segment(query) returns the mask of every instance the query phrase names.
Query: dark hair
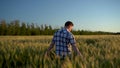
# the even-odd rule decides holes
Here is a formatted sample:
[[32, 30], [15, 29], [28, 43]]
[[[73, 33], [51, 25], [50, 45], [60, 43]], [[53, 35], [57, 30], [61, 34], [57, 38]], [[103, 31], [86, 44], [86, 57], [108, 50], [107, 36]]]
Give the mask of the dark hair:
[[74, 26], [74, 25], [71, 21], [67, 21], [65, 24], [65, 27], [70, 25]]

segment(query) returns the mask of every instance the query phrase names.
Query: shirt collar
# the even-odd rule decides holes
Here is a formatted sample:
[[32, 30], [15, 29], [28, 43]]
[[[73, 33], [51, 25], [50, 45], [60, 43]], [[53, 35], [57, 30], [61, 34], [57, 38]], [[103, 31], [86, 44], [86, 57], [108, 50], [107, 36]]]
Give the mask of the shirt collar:
[[71, 32], [65, 27], [62, 29], [65, 30], [69, 32]]

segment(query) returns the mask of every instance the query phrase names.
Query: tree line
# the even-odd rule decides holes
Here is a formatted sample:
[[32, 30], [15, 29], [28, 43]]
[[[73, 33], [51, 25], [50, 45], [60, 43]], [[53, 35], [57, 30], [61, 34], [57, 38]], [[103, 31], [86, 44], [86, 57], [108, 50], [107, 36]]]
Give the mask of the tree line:
[[[20, 22], [19, 20], [15, 20], [10, 22], [5, 22], [7, 21], [3, 20], [1, 21], [0, 22], [0, 33], [1, 37], [3, 35], [15, 35], [13, 36], [22, 35], [20, 36], [25, 35], [29, 35], [27, 36], [36, 35], [53, 35], [55, 31], [56, 32], [59, 28], [60, 29], [60, 27], [58, 28], [54, 28], [50, 25], [43, 24], [45, 25], [41, 24], [43, 25], [38, 25], [33, 23], [29, 24], [31, 23]], [[114, 34], [115, 33], [106, 32], [98, 31], [94, 32], [85, 30], [73, 30], [72, 33], [76, 35], [103, 35], [108, 34], [106, 35], [110, 34]]]

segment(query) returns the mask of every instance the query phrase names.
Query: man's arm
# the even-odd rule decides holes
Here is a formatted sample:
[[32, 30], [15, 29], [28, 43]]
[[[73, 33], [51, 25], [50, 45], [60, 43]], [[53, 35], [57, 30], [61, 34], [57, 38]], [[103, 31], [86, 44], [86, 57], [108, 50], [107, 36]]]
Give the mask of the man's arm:
[[46, 57], [49, 51], [50, 53], [50, 50], [54, 47], [54, 43], [52, 41], [49, 47], [45, 53], [45, 55]]
[[82, 56], [79, 50], [76, 46], [76, 44], [72, 44], [72, 47], [75, 52], [80, 56], [82, 57]]
[[71, 34], [69, 37], [69, 41], [72, 46], [72, 48], [77, 54], [78, 55], [82, 57], [82, 55], [79, 50], [76, 46], [76, 41], [73, 35]]
[[47, 48], [47, 52], [51, 50], [54, 46], [54, 43], [52, 41], [48, 49]]

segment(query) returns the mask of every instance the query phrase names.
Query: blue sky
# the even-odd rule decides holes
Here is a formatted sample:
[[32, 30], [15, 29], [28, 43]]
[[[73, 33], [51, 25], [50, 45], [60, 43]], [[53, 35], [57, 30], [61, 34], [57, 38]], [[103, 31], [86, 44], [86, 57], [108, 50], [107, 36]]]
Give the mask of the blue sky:
[[0, 20], [4, 20], [3, 19], [8, 21], [19, 20], [22, 22], [31, 23], [33, 22], [39, 25], [40, 24], [45, 24], [52, 25], [54, 27], [59, 27], [63, 26], [65, 22], [69, 20], [73, 22], [75, 26], [74, 29], [86, 30], [99, 31], [118, 32], [120, 32], [120, 0], [0, 0]]

